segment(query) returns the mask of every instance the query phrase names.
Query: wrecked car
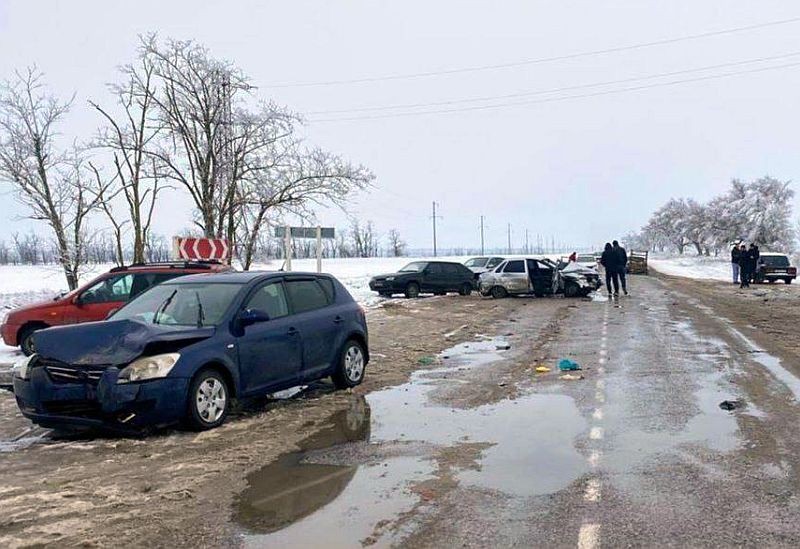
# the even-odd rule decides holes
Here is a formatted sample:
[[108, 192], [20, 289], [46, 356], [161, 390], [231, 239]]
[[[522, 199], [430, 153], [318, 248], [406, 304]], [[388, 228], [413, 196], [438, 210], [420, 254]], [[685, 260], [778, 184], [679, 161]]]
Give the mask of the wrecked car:
[[543, 258], [522, 258], [506, 260], [493, 271], [482, 274], [479, 281], [481, 294], [485, 296], [491, 296], [495, 298], [502, 298], [512, 295], [521, 295], [532, 294], [538, 297], [562, 293], [567, 297], [584, 297], [596, 289], [595, 285], [587, 278], [587, 274], [578, 269], [583, 269], [576, 265], [573, 269], [559, 270], [554, 262]]
[[165, 426], [181, 422], [192, 429], [203, 430], [219, 426], [225, 421], [234, 399], [271, 393], [330, 375], [339, 389], [361, 384], [369, 358], [367, 325], [364, 312], [338, 280], [327, 274], [232, 272], [181, 277], [155, 286], [127, 304], [106, 321], [46, 329], [35, 333], [36, 353], [19, 362], [14, 368], [13, 385], [17, 403], [24, 416], [44, 427], [66, 429], [94, 427], [123, 431]]

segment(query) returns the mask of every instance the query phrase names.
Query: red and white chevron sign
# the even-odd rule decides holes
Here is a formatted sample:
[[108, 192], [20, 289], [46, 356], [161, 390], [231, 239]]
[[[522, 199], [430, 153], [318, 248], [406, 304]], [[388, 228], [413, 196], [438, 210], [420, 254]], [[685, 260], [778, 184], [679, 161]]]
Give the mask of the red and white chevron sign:
[[182, 237], [174, 237], [174, 246], [175, 254], [178, 259], [195, 260], [218, 260], [223, 261], [229, 258], [229, 247], [227, 239], [221, 239]]

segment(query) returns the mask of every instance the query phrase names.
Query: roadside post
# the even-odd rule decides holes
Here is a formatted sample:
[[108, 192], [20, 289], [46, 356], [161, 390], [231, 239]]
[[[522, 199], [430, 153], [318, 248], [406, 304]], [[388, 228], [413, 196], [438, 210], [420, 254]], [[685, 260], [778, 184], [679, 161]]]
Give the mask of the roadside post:
[[316, 266], [317, 272], [322, 272], [322, 239], [335, 239], [335, 229], [331, 227], [295, 227], [285, 226], [285, 227], [275, 227], [275, 238], [284, 238], [284, 248], [286, 261], [285, 265], [286, 271], [291, 271], [292, 267], [292, 238], [316, 239]]

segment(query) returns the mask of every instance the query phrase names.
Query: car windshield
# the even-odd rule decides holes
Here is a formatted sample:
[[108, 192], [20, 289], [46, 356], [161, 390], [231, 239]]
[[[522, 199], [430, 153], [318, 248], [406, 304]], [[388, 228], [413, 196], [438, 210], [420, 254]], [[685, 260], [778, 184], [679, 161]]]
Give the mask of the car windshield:
[[400, 272], [420, 272], [424, 270], [427, 266], [427, 262], [413, 262], [400, 269], [399, 273]]
[[770, 267], [789, 267], [790, 263], [787, 256], [761, 256], [762, 262], [766, 265]]
[[464, 265], [469, 268], [480, 267], [484, 267], [490, 258], [482, 257], [480, 258], [473, 258], [469, 260]]
[[117, 320], [129, 319], [154, 324], [188, 326], [212, 326], [220, 323], [233, 300], [241, 288], [240, 284], [220, 283], [188, 283], [184, 284], [165, 284], [156, 286], [140, 295], [114, 314], [111, 318]]

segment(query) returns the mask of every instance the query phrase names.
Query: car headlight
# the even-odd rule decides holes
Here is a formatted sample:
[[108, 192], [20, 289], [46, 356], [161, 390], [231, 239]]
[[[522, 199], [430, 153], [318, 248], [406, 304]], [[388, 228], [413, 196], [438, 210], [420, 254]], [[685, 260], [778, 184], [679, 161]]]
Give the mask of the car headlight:
[[118, 383], [125, 383], [166, 377], [181, 356], [177, 353], [169, 353], [140, 358], [131, 363], [120, 372], [118, 379]]
[[37, 355], [33, 354], [23, 358], [15, 362], [12, 368], [13, 375], [21, 379], [25, 380], [29, 379], [29, 374], [31, 363]]
[[393, 276], [389, 277], [388, 277], [384, 280], [389, 281], [394, 281], [395, 279], [395, 277]]

